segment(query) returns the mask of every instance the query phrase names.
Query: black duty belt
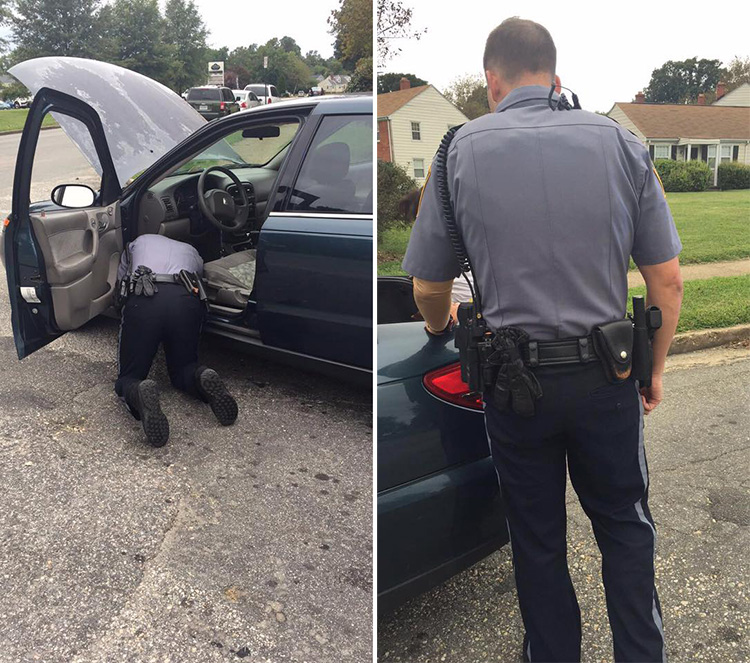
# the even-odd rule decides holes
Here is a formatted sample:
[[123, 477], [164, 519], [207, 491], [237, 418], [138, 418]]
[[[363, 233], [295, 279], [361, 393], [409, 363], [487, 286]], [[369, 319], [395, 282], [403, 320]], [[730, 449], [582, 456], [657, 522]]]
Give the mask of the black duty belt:
[[525, 365], [533, 367], [587, 363], [601, 360], [596, 351], [591, 335], [585, 337], [548, 341], [530, 341], [520, 346], [520, 353]]
[[176, 283], [180, 284], [182, 283], [180, 279], [179, 274], [152, 274], [152, 280], [157, 283]]

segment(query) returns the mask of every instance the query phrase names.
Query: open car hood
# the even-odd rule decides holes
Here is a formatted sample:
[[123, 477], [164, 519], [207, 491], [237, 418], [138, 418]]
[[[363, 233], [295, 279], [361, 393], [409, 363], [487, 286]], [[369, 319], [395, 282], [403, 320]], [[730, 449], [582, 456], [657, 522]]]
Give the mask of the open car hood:
[[[48, 88], [83, 100], [96, 111], [101, 121], [120, 185], [124, 187], [129, 179], [147, 168], [206, 123], [205, 119], [177, 94], [161, 84], [145, 76], [112, 64], [88, 59], [69, 57], [44, 57], [25, 61], [8, 70], [35, 95], [42, 88]], [[77, 121], [60, 114], [53, 114], [63, 130], [78, 147], [97, 172], [101, 173], [101, 167], [88, 131]]]

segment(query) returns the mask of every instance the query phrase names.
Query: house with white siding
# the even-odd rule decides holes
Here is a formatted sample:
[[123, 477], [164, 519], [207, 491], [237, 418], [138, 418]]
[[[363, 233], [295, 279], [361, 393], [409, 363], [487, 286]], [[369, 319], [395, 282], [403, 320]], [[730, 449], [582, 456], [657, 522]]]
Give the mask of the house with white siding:
[[637, 93], [634, 102], [616, 102], [607, 115], [636, 135], [648, 148], [652, 159], [670, 159], [680, 161], [698, 160], [707, 164], [714, 174], [713, 185], [717, 185], [718, 167], [721, 162], [735, 161], [750, 165], [750, 85], [746, 84], [724, 95], [724, 83], [719, 83], [717, 87], [716, 100], [713, 104], [706, 104], [705, 95], [700, 94], [696, 104], [667, 104], [647, 103], [642, 92]]
[[398, 91], [378, 95], [377, 100], [378, 124], [377, 122], [378, 159], [399, 164], [420, 186], [424, 183], [427, 172], [442, 138], [451, 127], [467, 122], [468, 118], [431, 85], [412, 87], [408, 79], [402, 78]]

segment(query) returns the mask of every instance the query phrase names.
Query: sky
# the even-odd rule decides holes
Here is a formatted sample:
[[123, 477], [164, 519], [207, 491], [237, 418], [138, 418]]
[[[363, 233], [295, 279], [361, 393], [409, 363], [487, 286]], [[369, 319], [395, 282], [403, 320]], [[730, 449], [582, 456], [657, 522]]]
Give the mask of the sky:
[[383, 67], [381, 71], [411, 73], [443, 90], [455, 79], [466, 74], [483, 74], [481, 61], [487, 34], [507, 17], [517, 16], [539, 22], [549, 30], [557, 46], [557, 71], [563, 84], [576, 92], [584, 110], [607, 112], [615, 102], [632, 101], [636, 93], [648, 85], [652, 71], [669, 60], [682, 60], [693, 57], [721, 60], [725, 65], [735, 56], [750, 57], [750, 44], [747, 27], [750, 22], [750, 3], [738, 1], [681, 3], [661, 0], [628, 0], [624, 2], [545, 0], [467, 0], [446, 10], [436, 10], [435, 0], [404, 0], [404, 4], [413, 9], [412, 28], [428, 29], [420, 40], [398, 40], [393, 43], [403, 50]]
[[275, 37], [280, 38], [286, 35], [295, 39], [304, 54], [310, 50], [317, 50], [325, 59], [333, 56], [333, 36], [328, 33], [329, 28], [327, 20], [333, 10], [339, 7], [339, 0], [276, 0], [269, 2], [246, 0], [194, 0], [210, 33], [208, 42], [211, 47], [227, 46], [231, 49], [240, 46], [248, 46], [253, 43], [262, 44]]

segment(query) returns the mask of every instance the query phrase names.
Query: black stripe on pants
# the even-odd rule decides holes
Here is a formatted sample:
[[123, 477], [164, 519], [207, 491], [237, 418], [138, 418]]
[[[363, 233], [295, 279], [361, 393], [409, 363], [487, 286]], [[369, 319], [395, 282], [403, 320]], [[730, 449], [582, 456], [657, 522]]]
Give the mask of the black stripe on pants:
[[123, 398], [130, 386], [147, 378], [153, 361], [160, 344], [164, 345], [167, 367], [171, 382], [175, 387], [196, 397], [200, 398], [196, 385], [195, 373], [198, 366], [198, 350], [205, 311], [204, 306], [196, 296], [192, 295], [180, 284], [158, 283], [158, 293], [151, 297], [131, 295], [122, 310], [119, 346], [118, 378], [115, 384], [115, 392]]
[[654, 583], [655, 528], [647, 504], [648, 482], [643, 441], [642, 406], [635, 381], [630, 379], [616, 384], [607, 383], [600, 363], [594, 364], [544, 368], [535, 370], [544, 392], [533, 418], [523, 418], [511, 413], [501, 413], [488, 401], [485, 408], [487, 433], [506, 508], [519, 602], [528, 641], [528, 654], [531, 661], [562, 662], [580, 661], [581, 626], [580, 613], [567, 565], [565, 487], [567, 465], [572, 484], [591, 523], [602, 555], [602, 575], [613, 636], [615, 661], [646, 663], [666, 661], [660, 610]]

